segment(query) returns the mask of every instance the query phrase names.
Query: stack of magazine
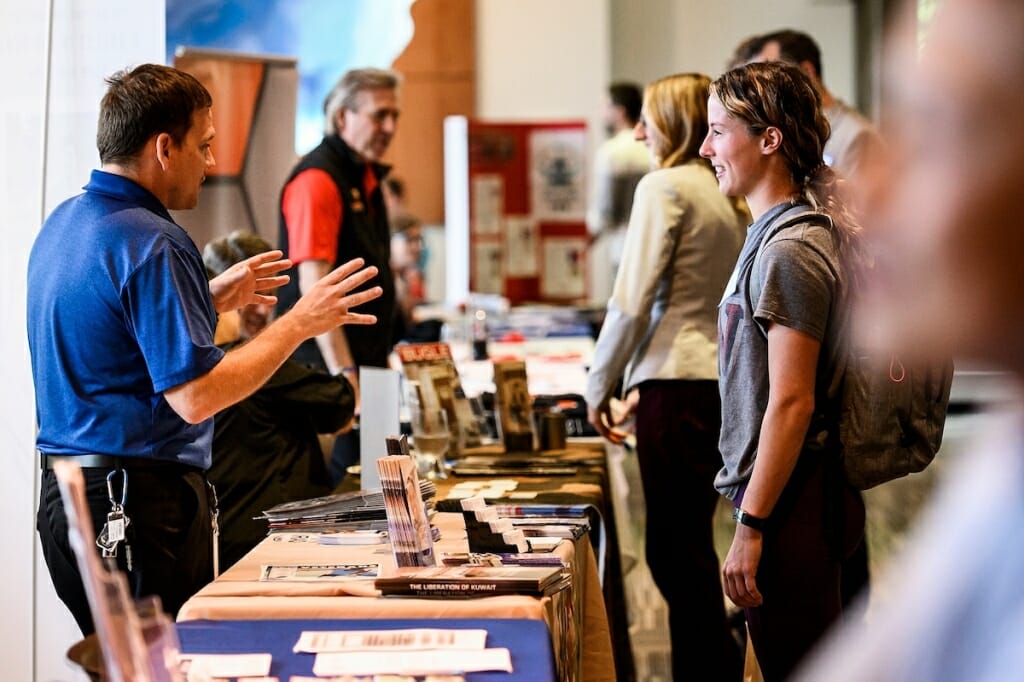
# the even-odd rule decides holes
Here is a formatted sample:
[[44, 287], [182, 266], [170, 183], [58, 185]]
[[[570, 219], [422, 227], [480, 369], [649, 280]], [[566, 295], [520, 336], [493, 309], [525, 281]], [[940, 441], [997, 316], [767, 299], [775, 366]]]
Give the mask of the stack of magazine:
[[[336, 530], [387, 530], [388, 526], [384, 490], [353, 491], [279, 504], [263, 512], [263, 516], [268, 522], [269, 532], [320, 532]], [[419, 491], [424, 513], [428, 516], [433, 514], [436, 488], [431, 480], [419, 480]]]

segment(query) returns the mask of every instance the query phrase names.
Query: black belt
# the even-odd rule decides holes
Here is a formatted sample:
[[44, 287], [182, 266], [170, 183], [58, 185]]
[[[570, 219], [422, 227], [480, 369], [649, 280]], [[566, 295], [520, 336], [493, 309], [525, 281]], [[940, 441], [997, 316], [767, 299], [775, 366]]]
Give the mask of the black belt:
[[52, 470], [55, 462], [60, 460], [78, 463], [84, 469], [154, 469], [159, 468], [201, 472], [201, 469], [175, 461], [161, 460], [139, 457], [119, 457], [97, 454], [85, 454], [81, 455], [41, 455], [41, 468]]

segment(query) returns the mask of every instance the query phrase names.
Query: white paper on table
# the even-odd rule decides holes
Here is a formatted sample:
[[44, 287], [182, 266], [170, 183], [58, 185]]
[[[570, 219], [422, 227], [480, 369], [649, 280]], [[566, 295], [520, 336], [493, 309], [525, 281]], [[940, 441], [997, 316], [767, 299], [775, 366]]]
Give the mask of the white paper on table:
[[413, 628], [409, 629], [350, 631], [303, 631], [293, 649], [294, 652], [315, 653], [361, 651], [374, 651], [457, 650], [481, 650], [485, 647], [487, 631], [483, 629], [460, 629]]
[[269, 564], [261, 565], [259, 581], [264, 582], [282, 581], [287, 582], [314, 582], [375, 579], [381, 575], [381, 567], [379, 563], [365, 563], [361, 564], [291, 564], [283, 565]]
[[486, 487], [494, 489], [511, 490], [518, 488], [519, 482], [513, 479], [492, 479], [487, 482]]
[[507, 489], [499, 487], [489, 487], [481, 490], [478, 494], [485, 499], [499, 499], [504, 498], [507, 494]]
[[449, 489], [450, 491], [455, 490], [465, 490], [474, 491], [488, 486], [485, 481], [474, 480], [472, 481], [461, 481], [457, 483]]
[[189, 662], [188, 673], [190, 680], [197, 675], [220, 678], [255, 677], [266, 677], [270, 671], [272, 660], [272, 654], [268, 653], [251, 654], [185, 654], [181, 656], [182, 660]]
[[471, 497], [477, 494], [477, 489], [468, 489], [454, 487], [448, 491], [446, 499], [463, 499]]
[[317, 653], [312, 672], [317, 676], [388, 674], [412, 674], [421, 675], [460, 672], [500, 671], [512, 672], [511, 656], [508, 648], [490, 648], [477, 651], [453, 650], [444, 651], [436, 650], [426, 651]]

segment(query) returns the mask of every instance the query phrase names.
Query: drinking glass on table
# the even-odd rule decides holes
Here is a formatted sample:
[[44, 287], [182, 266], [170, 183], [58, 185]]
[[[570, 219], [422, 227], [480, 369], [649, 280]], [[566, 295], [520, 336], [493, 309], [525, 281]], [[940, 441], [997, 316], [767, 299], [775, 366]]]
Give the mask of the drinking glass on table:
[[450, 434], [447, 415], [445, 409], [425, 408], [417, 406], [412, 410], [411, 418], [412, 434], [412, 453], [420, 475], [430, 479], [448, 478], [445, 457], [449, 448]]

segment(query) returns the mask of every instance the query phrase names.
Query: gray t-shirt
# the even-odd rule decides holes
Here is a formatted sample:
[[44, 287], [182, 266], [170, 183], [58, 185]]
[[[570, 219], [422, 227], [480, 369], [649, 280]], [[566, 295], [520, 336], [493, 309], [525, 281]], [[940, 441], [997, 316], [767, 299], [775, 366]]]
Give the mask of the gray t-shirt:
[[761, 289], [758, 301], [751, 301], [749, 283], [754, 259], [763, 237], [772, 224], [809, 209], [803, 205], [785, 203], [772, 208], [748, 228], [746, 240], [719, 308], [719, 370], [723, 417], [720, 445], [724, 466], [716, 478], [716, 488], [732, 500], [751, 475], [769, 395], [767, 325], [769, 321], [809, 334], [822, 343], [815, 384], [816, 414], [805, 442], [805, 448], [820, 449], [825, 443], [825, 431], [837, 423], [834, 412], [841, 372], [838, 361], [838, 340], [845, 317], [845, 306], [841, 304], [841, 265], [830, 227], [807, 222], [785, 228], [772, 237], [763, 250], [759, 263]]

